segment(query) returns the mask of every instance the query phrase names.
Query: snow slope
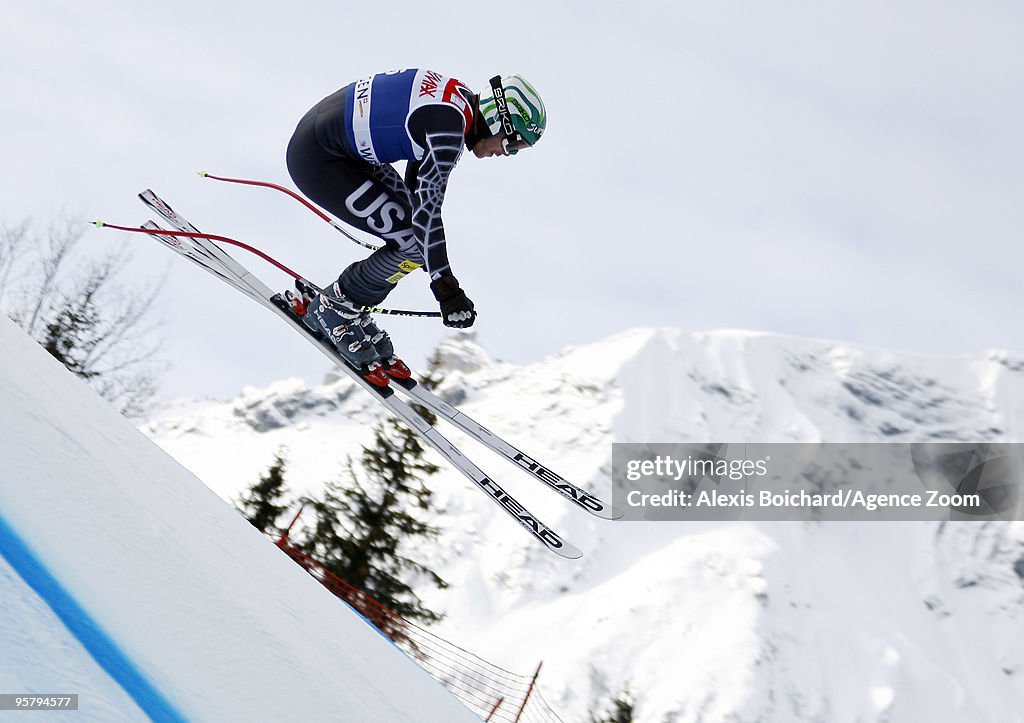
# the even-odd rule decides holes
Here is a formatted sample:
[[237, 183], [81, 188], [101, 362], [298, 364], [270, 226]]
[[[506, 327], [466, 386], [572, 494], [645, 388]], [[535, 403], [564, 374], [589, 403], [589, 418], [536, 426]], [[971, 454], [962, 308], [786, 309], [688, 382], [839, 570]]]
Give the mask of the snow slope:
[[[545, 698], [570, 721], [584, 720], [587, 709], [628, 683], [637, 692], [639, 721], [1023, 721], [1024, 704], [1024, 529], [1020, 523], [606, 523], [576, 510], [453, 430], [441, 427], [462, 449], [586, 553], [581, 561], [568, 564], [545, 553], [455, 473], [447, 469], [432, 481], [443, 535], [437, 543], [415, 551], [453, 585], [449, 591], [428, 594], [428, 602], [449, 612], [439, 632], [505, 668], [528, 673], [543, 658]], [[561, 474], [608, 496], [612, 441], [835, 441], [1024, 440], [1024, 358], [1000, 350], [960, 359], [927, 358], [830, 342], [733, 331], [693, 334], [670, 329], [638, 329], [522, 368], [496, 362], [466, 335], [444, 343], [445, 397]], [[284, 381], [265, 389], [246, 389], [236, 400], [179, 401], [147, 424], [144, 431], [227, 499], [258, 478], [283, 446], [290, 461], [288, 479], [296, 492], [316, 492], [368, 438], [376, 407], [345, 380], [329, 375], [321, 386]]]
[[80, 694], [80, 709], [74, 721], [146, 720], [245, 721], [273, 720], [416, 721], [472, 721], [475, 717], [391, 644], [307, 575], [192, 475], [107, 406], [5, 318], [0, 318], [0, 470], [0, 691]]

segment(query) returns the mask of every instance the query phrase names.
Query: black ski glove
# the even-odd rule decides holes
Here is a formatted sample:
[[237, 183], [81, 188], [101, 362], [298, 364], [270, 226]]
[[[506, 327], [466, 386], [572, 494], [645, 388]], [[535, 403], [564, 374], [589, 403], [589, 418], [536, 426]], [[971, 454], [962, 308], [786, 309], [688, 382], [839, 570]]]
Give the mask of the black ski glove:
[[439, 303], [444, 325], [453, 328], [466, 328], [472, 326], [477, 316], [473, 303], [460, 287], [457, 278], [450, 274], [444, 274], [430, 284], [431, 291]]

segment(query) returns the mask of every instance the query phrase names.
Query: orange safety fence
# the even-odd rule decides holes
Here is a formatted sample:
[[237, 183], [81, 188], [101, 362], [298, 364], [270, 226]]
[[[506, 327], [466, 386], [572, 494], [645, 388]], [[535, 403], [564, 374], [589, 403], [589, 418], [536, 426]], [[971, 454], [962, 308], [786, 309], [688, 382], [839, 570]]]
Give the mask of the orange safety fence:
[[358, 612], [485, 721], [503, 721], [507, 723], [563, 723], [545, 700], [535, 682], [541, 667], [532, 675], [516, 674], [501, 668], [417, 625], [341, 579], [329, 571], [319, 562], [291, 544], [285, 535], [274, 543], [335, 595]]

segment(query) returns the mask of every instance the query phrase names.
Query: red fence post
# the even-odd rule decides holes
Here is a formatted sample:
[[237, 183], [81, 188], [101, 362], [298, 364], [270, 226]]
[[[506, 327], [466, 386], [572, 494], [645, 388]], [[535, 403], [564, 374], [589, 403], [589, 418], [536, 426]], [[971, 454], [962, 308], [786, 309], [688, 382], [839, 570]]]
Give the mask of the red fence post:
[[541, 669], [543, 661], [540, 661], [531, 681], [522, 703], [514, 721], [514, 723], [518, 723], [525, 709], [532, 692], [535, 685]]
[[298, 519], [304, 509], [305, 502], [303, 502], [288, 526], [283, 532], [280, 537], [278, 541], [278, 545], [288, 539], [289, 534], [292, 528]]
[[492, 709], [485, 720], [485, 723], [489, 723], [494, 715], [500, 707], [504, 701], [504, 697], [499, 697]]

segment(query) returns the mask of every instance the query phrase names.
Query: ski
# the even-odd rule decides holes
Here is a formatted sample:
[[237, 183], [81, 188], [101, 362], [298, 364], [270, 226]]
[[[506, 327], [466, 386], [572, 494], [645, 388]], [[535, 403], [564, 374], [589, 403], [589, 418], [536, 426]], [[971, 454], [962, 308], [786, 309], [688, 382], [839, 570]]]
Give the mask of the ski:
[[399, 391], [420, 403], [434, 413], [528, 473], [576, 506], [600, 518], [612, 520], [621, 518], [624, 513], [583, 489], [571, 483], [462, 412], [445, 401], [410, 377], [406, 379], [392, 379], [392, 384], [396, 385]]
[[138, 194], [145, 204], [175, 228], [177, 232], [169, 232], [150, 221], [141, 228], [171, 249], [281, 317], [388, 410], [422, 438], [537, 540], [554, 553], [567, 559], [582, 558], [582, 552], [541, 521], [481, 470], [407, 403], [395, 396], [391, 386], [378, 386], [365, 378], [340, 357], [333, 346], [306, 326], [283, 295], [274, 291], [229, 255], [212, 240], [200, 232], [151, 191]]

